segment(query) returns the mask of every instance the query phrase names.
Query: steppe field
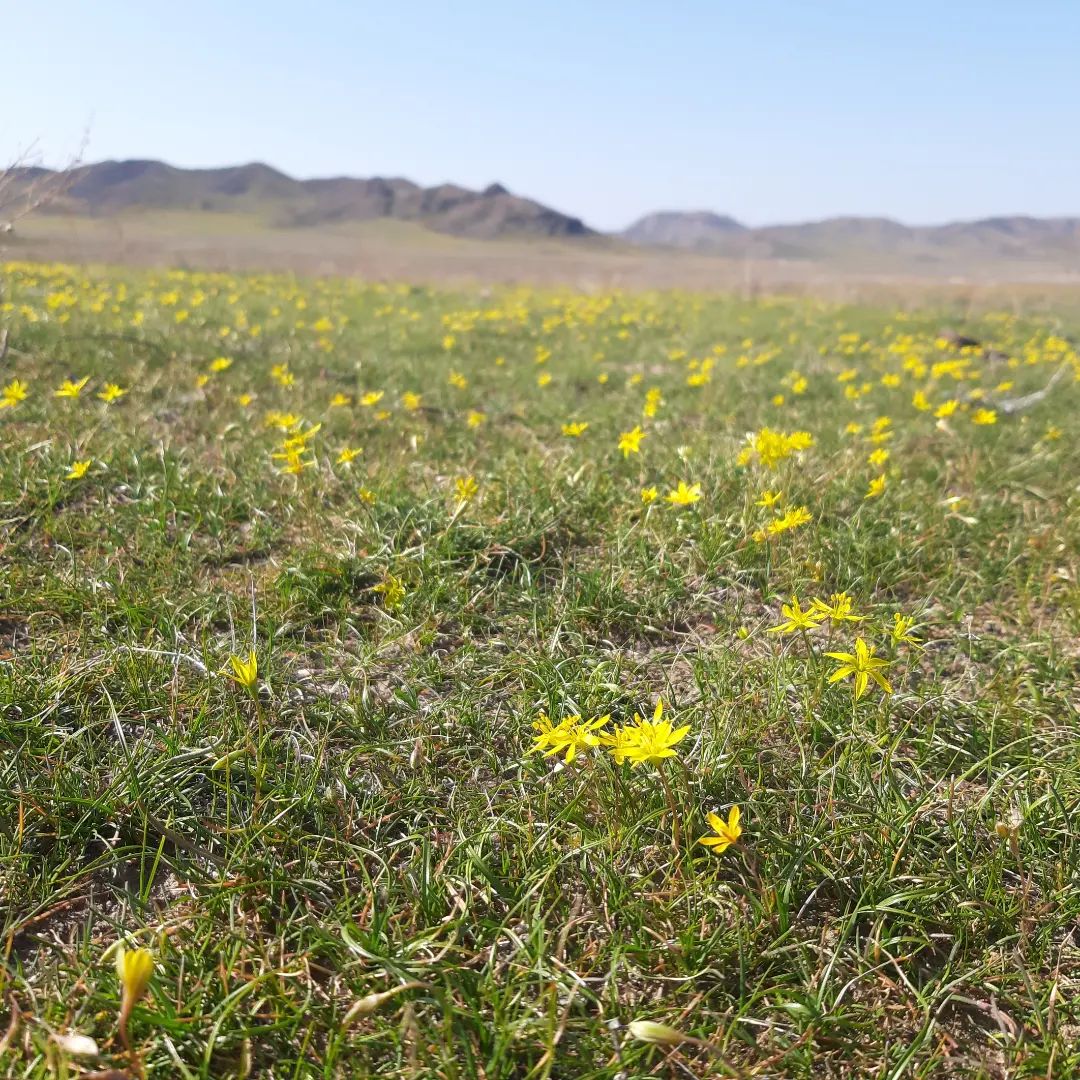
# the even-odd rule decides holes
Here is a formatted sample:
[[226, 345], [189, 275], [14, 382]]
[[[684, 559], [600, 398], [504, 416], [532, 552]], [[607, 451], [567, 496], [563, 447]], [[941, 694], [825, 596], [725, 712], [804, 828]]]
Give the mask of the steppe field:
[[1004, 289], [972, 299], [942, 286], [849, 301], [811, 296], [544, 286], [391, 285], [347, 279], [6, 262], [0, 278], [0, 1076], [398, 1078], [866, 1077], [1063, 1078], [1080, 1075], [1080, 715], [1080, 365], [1076, 292]]

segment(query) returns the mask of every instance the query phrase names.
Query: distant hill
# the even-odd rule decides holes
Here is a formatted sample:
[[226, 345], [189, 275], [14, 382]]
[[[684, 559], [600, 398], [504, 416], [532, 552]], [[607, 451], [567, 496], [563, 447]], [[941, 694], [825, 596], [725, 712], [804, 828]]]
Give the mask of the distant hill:
[[[18, 201], [29, 190], [54, 189], [41, 208], [42, 213], [98, 218], [155, 210], [205, 213], [209, 232], [216, 228], [212, 214], [249, 215], [259, 224], [287, 230], [334, 230], [336, 225], [384, 219], [465, 238], [577, 239], [601, 237], [577, 218], [512, 193], [497, 182], [479, 191], [448, 183], [426, 188], [405, 178], [356, 178], [344, 176], [300, 181], [263, 163], [208, 169], [183, 169], [155, 160], [124, 160], [85, 165], [65, 176], [39, 168], [23, 168], [0, 178], [0, 227], [8, 217], [17, 217]], [[749, 227], [730, 216], [701, 210], [652, 212], [613, 237], [612, 252], [654, 251], [759, 260], [799, 261], [850, 269], [899, 268], [937, 273], [994, 264], [1043, 262], [1073, 274], [1080, 269], [1080, 218], [997, 217], [935, 226], [909, 226], [884, 217], [837, 217], [815, 222]]]
[[624, 240], [638, 245], [721, 255], [828, 260], [850, 256], [900, 257], [916, 262], [933, 262], [953, 258], [1018, 259], [1044, 257], [1080, 259], [1080, 218], [999, 217], [934, 226], [908, 226], [885, 217], [839, 217], [815, 222], [748, 228], [732, 218], [708, 212], [659, 212], [645, 216], [619, 234]]
[[[594, 235], [582, 221], [512, 193], [496, 183], [479, 192], [448, 183], [427, 189], [405, 179], [359, 179], [343, 177], [299, 181], [262, 163], [211, 169], [181, 169], [153, 159], [93, 163], [77, 169], [61, 197], [45, 208], [54, 212], [62, 210], [96, 216], [109, 215], [140, 208], [218, 212], [258, 212], [274, 225], [300, 227], [387, 217], [416, 222], [437, 231], [466, 237], [493, 238], [506, 236], [579, 237]], [[26, 169], [16, 177], [25, 185], [48, 178], [48, 170]]]
[[647, 215], [622, 232], [621, 237], [632, 243], [645, 246], [658, 246], [700, 251], [707, 251], [717, 246], [723, 246], [747, 231], [746, 227], [733, 218], [706, 211], [692, 212], [658, 212]]

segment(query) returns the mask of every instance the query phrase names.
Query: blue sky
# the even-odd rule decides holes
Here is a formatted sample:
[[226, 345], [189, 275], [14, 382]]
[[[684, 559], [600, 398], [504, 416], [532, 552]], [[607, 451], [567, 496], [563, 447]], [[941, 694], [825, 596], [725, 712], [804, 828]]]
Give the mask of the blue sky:
[[9, 1], [2, 25], [0, 160], [35, 141], [47, 162], [60, 161], [89, 129], [88, 159], [151, 156], [189, 167], [264, 160], [294, 175], [402, 175], [426, 184], [449, 180], [477, 187], [496, 180], [604, 228], [616, 228], [653, 209], [714, 209], [755, 225], [843, 214], [886, 214], [916, 224], [1005, 213], [1080, 214], [1080, 63], [1080, 0], [948, 0], [887, 3], [876, 0], [674, 0], [670, 3], [549, 0], [547, 4], [341, 0], [191, 0], [183, 5], [111, 0], [53, 0], [47, 5]]

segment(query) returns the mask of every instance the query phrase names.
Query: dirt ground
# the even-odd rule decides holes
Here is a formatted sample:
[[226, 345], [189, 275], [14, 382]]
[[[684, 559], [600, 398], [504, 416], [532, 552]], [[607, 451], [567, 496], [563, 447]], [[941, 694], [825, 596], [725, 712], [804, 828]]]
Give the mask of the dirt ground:
[[274, 228], [252, 216], [169, 211], [96, 218], [43, 214], [21, 220], [14, 235], [0, 239], [0, 258], [228, 270], [288, 271], [307, 276], [343, 276], [423, 283], [564, 285], [586, 290], [679, 288], [705, 291], [804, 292], [839, 300], [867, 299], [880, 292], [962, 296], [986, 294], [1013, 296], [1027, 304], [1042, 292], [1060, 297], [1080, 289], [1080, 272], [1035, 261], [970, 265], [947, 263], [914, 266], [895, 260], [829, 262], [786, 259], [737, 259], [680, 252], [642, 250], [616, 241], [472, 240], [438, 234], [411, 223], [383, 220], [334, 227]]

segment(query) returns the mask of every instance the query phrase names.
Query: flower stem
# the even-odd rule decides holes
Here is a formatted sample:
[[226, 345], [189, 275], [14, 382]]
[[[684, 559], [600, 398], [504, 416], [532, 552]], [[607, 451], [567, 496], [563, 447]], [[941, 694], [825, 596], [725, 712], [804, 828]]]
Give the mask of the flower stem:
[[665, 769], [661, 765], [658, 769], [661, 782], [666, 798], [672, 821], [672, 846], [677, 852], [681, 845], [681, 831], [676, 802]]

